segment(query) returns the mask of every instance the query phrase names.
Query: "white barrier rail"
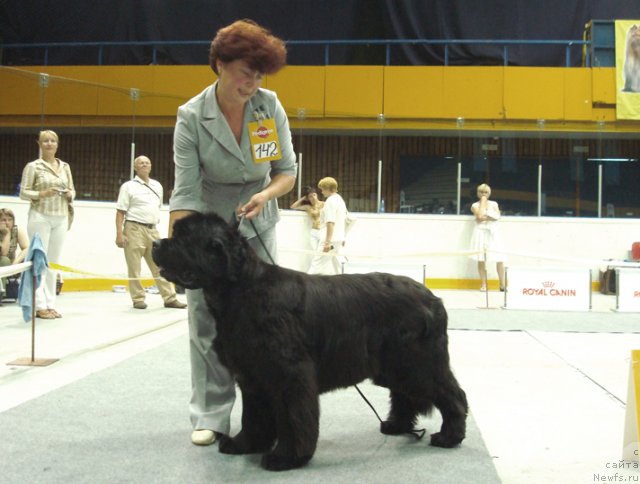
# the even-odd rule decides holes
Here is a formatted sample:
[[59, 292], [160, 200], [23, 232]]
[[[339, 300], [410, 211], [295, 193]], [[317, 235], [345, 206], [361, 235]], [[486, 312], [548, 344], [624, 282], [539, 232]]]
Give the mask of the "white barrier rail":
[[32, 262], [28, 261], [30, 262], [25, 262], [2, 267], [0, 267], [0, 277], [9, 277], [9, 276], [21, 273], [27, 270], [32, 266]]

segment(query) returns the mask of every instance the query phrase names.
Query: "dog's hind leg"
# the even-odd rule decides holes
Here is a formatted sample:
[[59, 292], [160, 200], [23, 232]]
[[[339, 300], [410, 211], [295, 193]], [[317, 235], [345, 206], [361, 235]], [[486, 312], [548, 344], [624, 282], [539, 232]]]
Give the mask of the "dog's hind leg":
[[392, 435], [398, 435], [410, 432], [414, 427], [417, 420], [417, 416], [420, 410], [416, 406], [416, 402], [411, 399], [406, 395], [397, 391], [391, 390], [390, 394], [391, 406], [387, 419], [381, 423], [380, 430], [383, 434]]
[[316, 448], [319, 431], [319, 396], [314, 367], [312, 363], [298, 365], [294, 374], [289, 373], [290, 381], [281, 383], [280, 395], [275, 396], [273, 403], [276, 418], [277, 444], [273, 450], [263, 456], [262, 465], [265, 469], [276, 471], [286, 470], [304, 466], [312, 457]]
[[441, 414], [443, 422], [440, 431], [431, 435], [431, 445], [441, 447], [453, 447], [459, 444], [464, 439], [466, 430], [466, 418], [468, 410], [468, 405], [465, 392], [460, 387], [455, 377], [451, 371], [447, 370], [444, 380], [439, 381], [436, 390], [436, 394], [434, 402]]
[[242, 393], [242, 428], [240, 432], [232, 438], [225, 436], [222, 437], [219, 444], [219, 452], [229, 454], [245, 454], [266, 452], [273, 446], [276, 436], [275, 417], [271, 403], [265, 396], [255, 393], [249, 392], [240, 385]]

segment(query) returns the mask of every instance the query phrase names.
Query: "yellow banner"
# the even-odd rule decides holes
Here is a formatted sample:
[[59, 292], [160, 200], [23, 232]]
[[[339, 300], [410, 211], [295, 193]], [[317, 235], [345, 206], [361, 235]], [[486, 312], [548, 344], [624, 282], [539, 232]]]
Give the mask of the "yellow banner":
[[616, 80], [616, 111], [617, 119], [625, 119], [636, 120], [640, 119], [640, 20], [615, 20]]

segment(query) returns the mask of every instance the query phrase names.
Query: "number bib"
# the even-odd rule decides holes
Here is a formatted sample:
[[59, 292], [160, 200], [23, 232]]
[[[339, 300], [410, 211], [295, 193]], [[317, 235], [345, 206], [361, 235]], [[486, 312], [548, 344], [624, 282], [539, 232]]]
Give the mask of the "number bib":
[[279, 141], [274, 119], [265, 119], [258, 122], [252, 122], [248, 123], [248, 127], [250, 140], [254, 162], [259, 163], [281, 159], [281, 155], [279, 147]]

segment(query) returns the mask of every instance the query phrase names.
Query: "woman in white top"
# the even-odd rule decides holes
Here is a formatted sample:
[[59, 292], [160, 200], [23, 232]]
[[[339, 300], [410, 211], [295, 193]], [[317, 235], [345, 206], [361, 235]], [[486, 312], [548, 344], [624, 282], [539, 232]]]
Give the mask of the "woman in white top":
[[486, 184], [482, 184], [477, 187], [477, 195], [479, 200], [471, 205], [471, 210], [475, 217], [475, 225], [471, 240], [471, 250], [482, 252], [471, 256], [477, 262], [481, 283], [481, 291], [486, 291], [487, 287], [487, 282], [486, 261], [495, 261], [499, 279], [500, 290], [503, 291], [505, 286], [504, 265], [505, 258], [503, 252], [502, 242], [497, 222], [500, 217], [500, 210], [497, 202], [490, 200], [491, 188]]
[[346, 229], [347, 208], [345, 202], [338, 193], [338, 183], [333, 177], [325, 177], [318, 182], [318, 187], [326, 199], [320, 214], [320, 239], [308, 273], [313, 274], [336, 275], [341, 273], [341, 265], [338, 257], [344, 244]]
[[[46, 251], [49, 263], [59, 263], [67, 232], [73, 214], [71, 204], [76, 195], [69, 164], [55, 157], [58, 147], [58, 136], [54, 131], [46, 130], [40, 132], [38, 141], [42, 157], [27, 164], [23, 171], [21, 185], [20, 198], [31, 201], [27, 229], [30, 240], [37, 232]], [[36, 316], [43, 319], [53, 319], [62, 317], [55, 307], [56, 293], [56, 271], [48, 268], [36, 293]]]

